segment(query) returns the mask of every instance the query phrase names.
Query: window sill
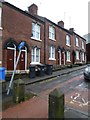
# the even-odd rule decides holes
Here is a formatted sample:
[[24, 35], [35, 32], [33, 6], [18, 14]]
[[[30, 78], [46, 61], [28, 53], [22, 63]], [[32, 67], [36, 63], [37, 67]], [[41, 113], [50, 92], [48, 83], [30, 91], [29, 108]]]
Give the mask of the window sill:
[[54, 58], [49, 58], [49, 60], [56, 61], [56, 59]]
[[1, 28], [0, 26], [0, 30], [3, 30], [2, 26]]
[[65, 44], [69, 47], [71, 47], [71, 45], [67, 44]]
[[78, 46], [76, 45], [76, 47], [80, 47]]
[[32, 37], [30, 38], [33, 39], [33, 40], [41, 42], [42, 40]]
[[69, 60], [67, 60], [67, 62], [72, 62]]
[[79, 60], [81, 59], [77, 59], [75, 60]]
[[40, 64], [40, 62], [31, 62], [30, 65], [35, 65]]
[[52, 38], [48, 38], [51, 39], [49, 40], [56, 41], [56, 40]]

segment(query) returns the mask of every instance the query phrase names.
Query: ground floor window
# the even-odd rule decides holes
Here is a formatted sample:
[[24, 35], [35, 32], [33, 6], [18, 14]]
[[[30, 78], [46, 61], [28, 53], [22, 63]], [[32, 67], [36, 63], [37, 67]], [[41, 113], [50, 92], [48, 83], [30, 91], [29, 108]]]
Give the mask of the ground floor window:
[[82, 53], [82, 59], [84, 62], [84, 53]]
[[66, 52], [67, 60], [68, 61], [70, 61], [70, 51], [68, 51]]
[[76, 59], [79, 60], [79, 51], [76, 51]]
[[50, 59], [54, 60], [55, 58], [55, 47], [54, 46], [50, 46], [49, 49], [49, 59]]
[[34, 62], [39, 62], [40, 64], [40, 48], [35, 47], [33, 48], [32, 48], [31, 61]]

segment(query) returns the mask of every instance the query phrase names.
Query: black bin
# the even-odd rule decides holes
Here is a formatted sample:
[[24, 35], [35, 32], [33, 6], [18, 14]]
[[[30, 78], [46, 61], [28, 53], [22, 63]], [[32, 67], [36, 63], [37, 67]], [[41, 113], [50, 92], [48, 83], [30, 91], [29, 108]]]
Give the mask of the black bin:
[[45, 74], [45, 65], [37, 65], [38, 69], [37, 74], [39, 76], [44, 76]]
[[31, 78], [35, 78], [36, 77], [35, 66], [30, 66], [29, 69], [29, 77]]
[[51, 75], [52, 74], [53, 66], [54, 65], [48, 65], [50, 64], [46, 65], [46, 73], [47, 75]]

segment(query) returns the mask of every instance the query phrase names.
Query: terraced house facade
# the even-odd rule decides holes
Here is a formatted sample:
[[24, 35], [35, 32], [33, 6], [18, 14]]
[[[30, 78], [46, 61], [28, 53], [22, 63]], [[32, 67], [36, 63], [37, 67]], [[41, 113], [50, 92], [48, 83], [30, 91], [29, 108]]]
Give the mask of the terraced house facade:
[[64, 22], [62, 21], [60, 21], [56, 24], [48, 19], [44, 17], [39, 16], [38, 13], [38, 7], [34, 4], [32, 4], [29, 8], [28, 6], [28, 11], [24, 11], [14, 6], [9, 3], [5, 2], [1, 2], [0, 7], [0, 20], [1, 18], [0, 29], [0, 66], [2, 66], [6, 67], [7, 70], [12, 70], [14, 69], [18, 54], [19, 50], [18, 51], [18, 46], [21, 41], [25, 41], [25, 45], [23, 49], [22, 50], [19, 62], [17, 68], [17, 70], [27, 71], [31, 63], [32, 64], [37, 64], [39, 63], [44, 64], [63, 65], [67, 65], [79, 63], [83, 63], [82, 64], [86, 62], [86, 40], [77, 34], [75, 33], [73, 28], [71, 28], [68, 30], [64, 28]]

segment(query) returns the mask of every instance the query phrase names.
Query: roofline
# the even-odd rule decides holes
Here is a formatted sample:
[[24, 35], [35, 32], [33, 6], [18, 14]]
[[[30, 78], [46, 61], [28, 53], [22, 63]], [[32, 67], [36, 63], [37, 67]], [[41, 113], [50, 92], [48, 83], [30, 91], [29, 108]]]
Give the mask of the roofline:
[[32, 15], [26, 11], [24, 11], [17, 7], [7, 2], [2, 2], [2, 4], [6, 5], [12, 8], [25, 15], [32, 18], [33, 19], [34, 19], [41, 22], [41, 23], [45, 23], [43, 21]]
[[47, 21], [51, 23], [60, 28], [66, 32], [67, 32], [72, 35], [73, 35], [73, 33], [66, 29], [62, 27], [57, 24], [46, 18], [45, 18]]
[[86, 41], [86, 39], [74, 32], [73, 33], [82, 39]]

